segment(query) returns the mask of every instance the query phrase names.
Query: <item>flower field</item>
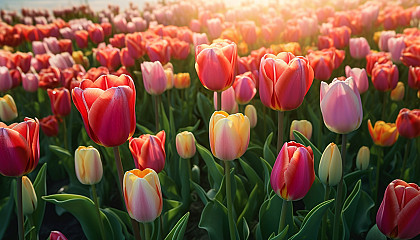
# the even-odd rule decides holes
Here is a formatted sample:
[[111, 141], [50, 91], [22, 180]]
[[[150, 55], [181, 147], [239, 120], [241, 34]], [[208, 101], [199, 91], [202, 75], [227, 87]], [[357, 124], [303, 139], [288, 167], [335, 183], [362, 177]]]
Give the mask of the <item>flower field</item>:
[[93, 11], [88, 4], [49, 10], [25, 8], [15, 11], [0, 8], [0, 239], [107, 239], [164, 240], [177, 239], [241, 239], [270, 240], [331, 239], [336, 240], [359, 239], [377, 240], [398, 239], [420, 239], [420, 89], [420, 4], [416, 0], [382, 1], [351, 0], [337, 1], [242, 2], [238, 7], [219, 2], [183, 0], [146, 4], [140, 8], [132, 2], [125, 10], [116, 5], [103, 6], [103, 10]]

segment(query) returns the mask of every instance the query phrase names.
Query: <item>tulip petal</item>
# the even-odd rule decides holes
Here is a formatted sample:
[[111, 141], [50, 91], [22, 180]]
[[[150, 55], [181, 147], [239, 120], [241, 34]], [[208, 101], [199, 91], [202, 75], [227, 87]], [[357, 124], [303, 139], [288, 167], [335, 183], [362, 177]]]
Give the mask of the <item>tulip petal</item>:
[[220, 120], [215, 124], [214, 129], [215, 146], [214, 147], [215, 156], [222, 160], [228, 160], [228, 161], [236, 159], [236, 155], [239, 151], [241, 142], [234, 126], [234, 123], [229, 119], [225, 118]]
[[19, 176], [23, 175], [26, 171], [29, 160], [30, 154], [30, 148], [25, 138], [17, 131], [10, 129], [4, 128], [0, 128], [0, 152], [2, 153], [2, 157], [0, 159], [0, 171], [2, 175], [9, 176]]

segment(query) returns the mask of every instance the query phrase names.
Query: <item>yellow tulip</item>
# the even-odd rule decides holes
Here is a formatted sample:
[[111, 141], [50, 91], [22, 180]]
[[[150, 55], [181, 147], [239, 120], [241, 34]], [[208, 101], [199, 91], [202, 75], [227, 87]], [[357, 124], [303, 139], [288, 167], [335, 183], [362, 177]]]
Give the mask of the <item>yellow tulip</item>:
[[92, 185], [97, 183], [101, 180], [103, 173], [103, 169], [100, 156], [98, 150], [93, 147], [89, 146], [90, 147], [79, 146], [75, 152], [75, 170], [78, 180], [83, 184], [88, 185]]
[[37, 205], [37, 197], [31, 181], [28, 177], [24, 176], [22, 178], [22, 200], [23, 214], [25, 215], [29, 215], [33, 213], [36, 209]]
[[398, 138], [399, 134], [398, 133], [397, 128], [395, 123], [386, 123], [383, 121], [377, 121], [373, 128], [370, 120], [369, 118], [368, 122], [368, 126], [369, 132], [373, 141], [376, 145], [383, 146], [390, 146], [394, 144]]
[[319, 165], [319, 170], [318, 172], [320, 181], [326, 185], [333, 186], [338, 184], [341, 178], [342, 174], [342, 160], [340, 152], [336, 144], [330, 143], [325, 149], [321, 157]]
[[250, 127], [253, 128], [256, 126], [257, 122], [257, 113], [256, 108], [252, 105], [247, 105], [245, 109], [245, 114], [248, 118], [250, 122]]
[[14, 119], [18, 116], [18, 114], [15, 102], [12, 96], [8, 94], [4, 95], [6, 96], [0, 98], [0, 117], [2, 121], [10, 121]]
[[295, 140], [295, 138], [293, 134], [293, 130], [295, 130], [301, 133], [308, 139], [310, 139], [312, 135], [312, 123], [306, 120], [293, 120], [291, 124], [290, 131], [290, 140]]
[[184, 132], [178, 133], [176, 137], [176, 148], [179, 155], [181, 157], [185, 159], [188, 159], [194, 156], [196, 151], [195, 138], [192, 132], [185, 131]]
[[370, 151], [368, 147], [364, 146], [362, 146], [359, 150], [356, 159], [356, 167], [361, 170], [365, 170], [368, 168], [370, 157]]

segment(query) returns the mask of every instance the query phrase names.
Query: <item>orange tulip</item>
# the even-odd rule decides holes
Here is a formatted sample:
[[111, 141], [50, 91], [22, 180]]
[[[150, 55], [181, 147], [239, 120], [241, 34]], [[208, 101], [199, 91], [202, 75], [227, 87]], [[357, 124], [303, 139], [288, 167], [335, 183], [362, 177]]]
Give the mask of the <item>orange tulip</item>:
[[369, 132], [374, 143], [379, 146], [390, 146], [394, 144], [398, 138], [398, 133], [397, 128], [395, 123], [386, 123], [383, 121], [377, 121], [373, 128], [370, 120], [369, 118], [368, 122], [368, 126]]

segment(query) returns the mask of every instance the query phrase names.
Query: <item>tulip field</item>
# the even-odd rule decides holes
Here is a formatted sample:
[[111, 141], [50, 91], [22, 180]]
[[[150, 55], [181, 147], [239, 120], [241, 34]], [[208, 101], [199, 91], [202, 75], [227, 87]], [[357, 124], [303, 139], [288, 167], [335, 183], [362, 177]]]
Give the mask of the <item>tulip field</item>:
[[394, 0], [244, 1], [237, 5], [218, 1], [182, 0], [128, 5], [104, 5], [101, 10], [93, 10], [88, 4], [46, 9], [22, 8], [18, 10], [0, 9], [0, 239], [55, 240], [75, 239], [196, 240], [277, 240], [420, 239], [420, 76], [420, 2], [416, 0]]

